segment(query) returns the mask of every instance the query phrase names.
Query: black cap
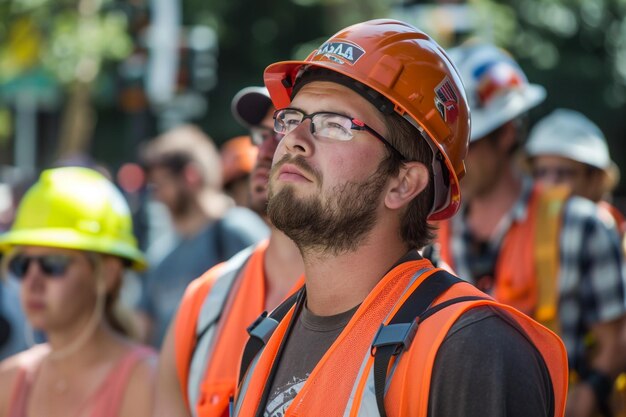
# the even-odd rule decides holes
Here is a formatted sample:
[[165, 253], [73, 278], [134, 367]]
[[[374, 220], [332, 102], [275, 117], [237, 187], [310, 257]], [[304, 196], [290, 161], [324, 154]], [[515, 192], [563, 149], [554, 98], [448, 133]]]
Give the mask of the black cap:
[[233, 98], [231, 106], [232, 113], [235, 119], [242, 125], [247, 128], [259, 125], [268, 112], [272, 104], [268, 90], [264, 87], [246, 87], [238, 92]]

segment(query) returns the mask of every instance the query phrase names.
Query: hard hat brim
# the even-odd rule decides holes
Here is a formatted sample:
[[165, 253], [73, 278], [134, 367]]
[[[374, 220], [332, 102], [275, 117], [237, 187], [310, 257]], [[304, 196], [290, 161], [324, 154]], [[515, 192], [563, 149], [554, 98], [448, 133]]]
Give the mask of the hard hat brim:
[[471, 128], [470, 143], [483, 138], [507, 122], [512, 120], [535, 107], [545, 100], [547, 94], [545, 88], [536, 84], [530, 84], [523, 89], [518, 90], [494, 99], [485, 108], [471, 108]]
[[142, 253], [138, 249], [131, 245], [98, 236], [92, 237], [86, 236], [73, 230], [63, 229], [39, 229], [35, 230], [27, 230], [11, 231], [0, 236], [0, 251], [5, 252], [15, 246], [37, 246], [88, 251], [112, 255], [128, 260], [131, 268], [136, 271], [144, 271], [148, 265], [146, 260]]

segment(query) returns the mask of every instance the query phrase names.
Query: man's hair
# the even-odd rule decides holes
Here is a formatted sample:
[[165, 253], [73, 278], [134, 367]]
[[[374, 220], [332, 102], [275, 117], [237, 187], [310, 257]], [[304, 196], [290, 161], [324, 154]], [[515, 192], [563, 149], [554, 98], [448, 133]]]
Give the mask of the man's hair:
[[194, 125], [181, 125], [166, 132], [145, 144], [140, 153], [142, 163], [147, 171], [159, 167], [167, 169], [175, 175], [181, 175], [187, 165], [193, 164], [201, 176], [205, 188], [216, 189], [221, 189], [221, 163], [219, 153], [212, 139]]
[[[412, 248], [419, 249], [429, 244], [434, 237], [434, 227], [428, 223], [427, 219], [430, 213], [434, 199], [434, 187], [432, 165], [433, 153], [429, 145], [416, 128], [398, 114], [394, 113], [384, 116], [388, 132], [386, 139], [409, 161], [416, 161], [422, 163], [427, 167], [429, 174], [429, 180], [425, 189], [411, 201], [402, 216], [400, 232], [402, 240]], [[402, 162], [394, 153], [388, 150], [388, 158], [382, 163], [386, 165], [386, 170], [389, 175], [394, 175], [399, 172]]]

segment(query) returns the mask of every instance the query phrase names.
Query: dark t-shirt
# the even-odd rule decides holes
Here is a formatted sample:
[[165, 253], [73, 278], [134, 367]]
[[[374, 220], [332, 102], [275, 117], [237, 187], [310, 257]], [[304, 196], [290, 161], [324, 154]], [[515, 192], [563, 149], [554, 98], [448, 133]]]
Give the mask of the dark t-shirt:
[[331, 316], [318, 316], [313, 314], [304, 306], [298, 320], [295, 323], [287, 343], [278, 369], [271, 388], [264, 417], [282, 417], [294, 398], [308, 378], [311, 372], [342, 331], [356, 311], [358, 306], [346, 312]]
[[[464, 314], [452, 327], [441, 346], [434, 365], [429, 402], [428, 417], [483, 417], [487, 416], [528, 417], [553, 416], [554, 400], [549, 374], [542, 357], [536, 349], [506, 315], [490, 307], [477, 307]], [[325, 317], [316, 316], [305, 309], [297, 321], [287, 342], [266, 406], [265, 417], [282, 417], [296, 395], [323, 354], [331, 346], [356, 310], [356, 308], [336, 316]]]

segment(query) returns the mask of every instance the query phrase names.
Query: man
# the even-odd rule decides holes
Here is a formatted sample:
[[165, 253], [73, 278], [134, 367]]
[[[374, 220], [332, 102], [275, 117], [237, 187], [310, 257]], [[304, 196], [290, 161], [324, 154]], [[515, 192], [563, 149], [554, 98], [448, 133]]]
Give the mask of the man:
[[187, 285], [211, 267], [226, 260], [244, 248], [265, 238], [268, 232], [267, 227], [259, 217], [246, 208], [232, 207], [232, 201], [221, 191], [221, 166], [218, 152], [209, 138], [197, 126], [179, 126], [149, 142], [143, 151], [143, 161], [156, 198], [168, 208], [173, 224], [173, 231], [150, 248], [150, 261], [153, 266], [147, 273], [140, 307], [140, 321], [147, 339], [155, 346], [160, 345]]
[[356, 24], [339, 32], [302, 61], [280, 62], [266, 68], [264, 79], [276, 108], [274, 130], [285, 135], [277, 147], [270, 177], [269, 216], [273, 224], [294, 240], [304, 258], [306, 289], [282, 304], [267, 318], [264, 314], [249, 330], [251, 335], [243, 355], [240, 387], [233, 405], [233, 416], [342, 416], [346, 415], [433, 416], [549, 416], [562, 414], [566, 374], [563, 348], [557, 337], [514, 309], [499, 305], [468, 284], [434, 267], [415, 250], [428, 243], [432, 232], [426, 220], [451, 217], [460, 203], [459, 185], [469, 133], [469, 111], [460, 78], [446, 54], [429, 36], [406, 24], [395, 20], [377, 20]]
[[249, 207], [249, 185], [250, 175], [257, 159], [258, 149], [252, 142], [250, 136], [237, 136], [226, 141], [221, 147], [220, 152], [222, 166], [223, 186], [225, 193], [232, 198], [237, 206], [245, 207]]
[[570, 198], [567, 190], [545, 190], [520, 174], [515, 165], [515, 151], [524, 137], [524, 114], [545, 99], [545, 89], [529, 83], [521, 69], [513, 59], [501, 50], [487, 44], [466, 44], [451, 51], [451, 56], [461, 72], [472, 111], [472, 125], [469, 151], [467, 159], [468, 174], [463, 181], [462, 188], [466, 201], [458, 216], [440, 225], [438, 240], [443, 260], [455, 271], [501, 302], [512, 305], [558, 332], [566, 345], [570, 369], [578, 382], [571, 386], [567, 412], [571, 416], [590, 416], [597, 407], [606, 413], [612, 381], [621, 369], [624, 347], [620, 336], [624, 323], [624, 277], [617, 233], [602, 221], [594, 204], [581, 198]]
[[621, 234], [626, 231], [626, 221], [617, 209], [604, 200], [613, 190], [619, 177], [619, 170], [610, 157], [606, 139], [599, 127], [581, 113], [567, 109], [557, 109], [537, 123], [530, 132], [528, 141], [525, 146], [525, 150], [533, 177], [536, 181], [549, 186], [566, 186], [576, 195], [584, 197], [599, 204], [602, 211], [615, 221]]
[[[213, 417], [228, 416], [228, 400], [235, 392], [240, 353], [247, 339], [246, 328], [263, 310], [270, 310], [303, 285], [301, 276], [303, 271], [302, 260], [297, 248], [290, 239], [272, 226], [269, 240], [239, 254], [227, 262], [213, 268], [190, 285], [185, 294], [176, 318], [166, 338], [160, 359], [157, 400], [154, 417], [184, 416]], [[265, 89], [248, 88], [234, 98], [233, 109], [234, 116], [254, 132], [268, 132], [272, 134], [257, 137], [258, 151], [257, 161], [250, 175], [250, 204], [258, 212], [265, 212], [267, 201], [267, 184], [272, 158], [280, 137], [271, 130], [274, 109]]]
[[[251, 86], [244, 88], [237, 93], [233, 99], [231, 107], [234, 118], [243, 126], [249, 130], [252, 143], [259, 147], [260, 152], [264, 149], [269, 152], [265, 155], [259, 155], [256, 165], [251, 174], [250, 195], [250, 208], [262, 217], [266, 218], [266, 212], [269, 174], [273, 156], [278, 137], [273, 129], [273, 115], [275, 110], [266, 87]], [[269, 141], [275, 145], [267, 148], [260, 146]]]

